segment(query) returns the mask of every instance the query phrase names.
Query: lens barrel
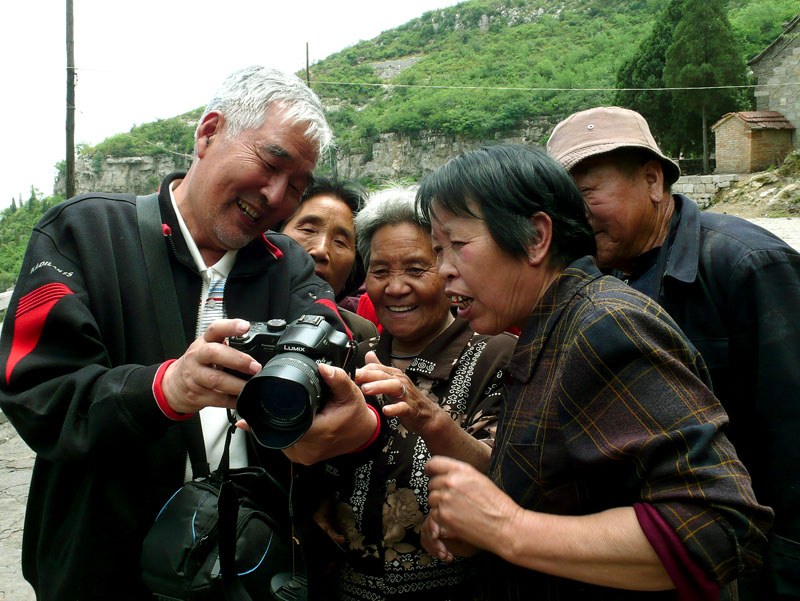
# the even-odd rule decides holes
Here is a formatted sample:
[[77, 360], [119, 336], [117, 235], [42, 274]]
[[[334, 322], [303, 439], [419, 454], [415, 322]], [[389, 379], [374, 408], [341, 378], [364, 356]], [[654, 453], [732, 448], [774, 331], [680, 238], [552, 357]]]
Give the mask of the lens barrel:
[[322, 391], [316, 362], [301, 353], [288, 352], [277, 355], [267, 362], [261, 372], [248, 380], [238, 398], [237, 411], [247, 422], [253, 435], [260, 444], [270, 449], [281, 449], [289, 447], [300, 439], [310, 427], [321, 397]]

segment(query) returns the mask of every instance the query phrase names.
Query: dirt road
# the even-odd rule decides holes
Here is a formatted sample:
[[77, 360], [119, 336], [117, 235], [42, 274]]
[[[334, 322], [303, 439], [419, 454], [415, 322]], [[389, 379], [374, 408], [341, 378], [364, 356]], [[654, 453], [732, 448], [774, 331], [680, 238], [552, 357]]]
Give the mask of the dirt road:
[[[22, 441], [8, 422], [6, 417], [0, 412], [0, 601], [35, 601], [35, 596], [31, 588], [22, 578], [20, 566], [20, 554], [25, 504], [27, 498], [28, 484], [33, 463], [33, 453]], [[750, 220], [779, 236], [796, 249], [800, 250], [800, 218], [764, 218]]]
[[0, 412], [0, 601], [35, 601], [35, 596], [31, 588], [21, 575], [20, 558], [24, 513], [31, 471], [33, 466], [33, 454], [17, 434], [5, 416]]
[[800, 218], [794, 217], [783, 217], [779, 218], [764, 218], [750, 219], [748, 220], [768, 230], [782, 239], [795, 249], [800, 250]]

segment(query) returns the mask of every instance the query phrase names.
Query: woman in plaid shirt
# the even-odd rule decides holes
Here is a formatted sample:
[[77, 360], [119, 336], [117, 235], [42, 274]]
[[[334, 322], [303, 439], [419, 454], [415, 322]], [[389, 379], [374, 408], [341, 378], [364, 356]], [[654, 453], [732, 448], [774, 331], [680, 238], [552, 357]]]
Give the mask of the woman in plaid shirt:
[[420, 210], [431, 221], [433, 242], [445, 288], [476, 332], [492, 335], [516, 326], [523, 330], [514, 355], [488, 477], [468, 464], [440, 456], [429, 461], [431, 511], [422, 534], [426, 549], [443, 560], [483, 551], [489, 565], [478, 597], [489, 599], [638, 599], [644, 596], [689, 599], [713, 599], [742, 573], [758, 570], [772, 512], [756, 502], [748, 475], [722, 430], [728, 418], [711, 391], [704, 361], [669, 316], [656, 303], [612, 277], [602, 275], [594, 265], [595, 242], [581, 195], [566, 172], [540, 151], [520, 146], [494, 146], [468, 152], [446, 163], [423, 182], [418, 198]]

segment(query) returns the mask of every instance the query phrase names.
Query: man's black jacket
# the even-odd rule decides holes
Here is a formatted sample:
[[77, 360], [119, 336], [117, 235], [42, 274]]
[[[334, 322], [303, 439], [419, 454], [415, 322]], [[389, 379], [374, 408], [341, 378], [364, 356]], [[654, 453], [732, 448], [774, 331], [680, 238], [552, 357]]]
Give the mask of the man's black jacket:
[[[183, 481], [186, 458], [183, 430], [188, 422], [172, 422], [158, 408], [151, 390], [155, 373], [163, 360], [155, 313], [164, 309], [150, 294], [137, 225], [135, 201], [133, 196], [90, 194], [77, 197], [52, 208], [34, 228], [0, 339], [0, 363], [4, 368], [0, 393], [0, 406], [29, 446], [37, 453], [28, 502], [23, 541], [23, 573], [36, 589], [39, 601], [149, 599], [139, 579], [140, 544], [159, 509]], [[275, 317], [293, 319], [304, 313], [322, 314], [337, 322], [332, 290], [314, 274], [313, 262], [303, 248], [286, 236], [270, 232], [240, 250], [225, 287], [226, 316], [262, 321]], [[202, 281], [184, 241], [169, 198], [169, 182], [183, 174], [172, 174], [162, 183], [159, 201], [172, 272], [163, 276], [174, 280], [187, 342], [194, 339]]]

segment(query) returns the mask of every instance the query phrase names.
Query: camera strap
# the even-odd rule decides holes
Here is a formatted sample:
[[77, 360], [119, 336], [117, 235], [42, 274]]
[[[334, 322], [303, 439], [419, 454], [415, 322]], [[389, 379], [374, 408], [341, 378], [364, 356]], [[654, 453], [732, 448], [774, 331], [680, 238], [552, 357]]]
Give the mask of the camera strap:
[[[177, 295], [174, 284], [162, 227], [162, 221], [158, 201], [158, 193], [136, 197], [137, 221], [151, 296], [156, 306], [155, 314], [159, 332], [163, 356], [167, 358], [176, 358], [181, 356], [187, 347]], [[209, 474], [201, 423], [199, 417], [195, 416], [180, 425], [191, 463], [193, 476], [204, 477]]]
[[[178, 300], [163, 234], [161, 216], [158, 204], [158, 193], [145, 196], [136, 196], [137, 218], [151, 295], [157, 305], [156, 316], [164, 358], [179, 358], [185, 351], [186, 343]], [[218, 499], [219, 529], [219, 560], [225, 595], [228, 601], [250, 601], [251, 597], [246, 592], [235, 570], [236, 534], [239, 500], [229, 475], [229, 450], [232, 435], [236, 428], [234, 415], [229, 408], [227, 412], [230, 424], [226, 434], [225, 448], [216, 473], [221, 480]], [[210, 476], [200, 418], [196, 415], [182, 424], [194, 478]]]
[[155, 193], [147, 196], [137, 196], [136, 203], [138, 224], [151, 295], [157, 305], [155, 315], [161, 337], [163, 356], [167, 358], [178, 358], [186, 351], [186, 344], [182, 321], [163, 234], [161, 217], [158, 205], [158, 195]]

